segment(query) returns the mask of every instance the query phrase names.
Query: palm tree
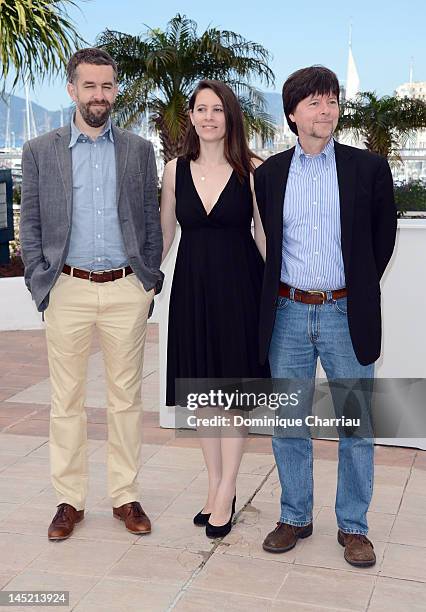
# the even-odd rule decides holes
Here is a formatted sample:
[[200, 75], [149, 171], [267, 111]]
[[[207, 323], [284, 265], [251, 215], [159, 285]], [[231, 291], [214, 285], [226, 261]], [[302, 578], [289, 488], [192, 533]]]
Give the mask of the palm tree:
[[187, 118], [187, 105], [189, 96], [198, 81], [203, 78], [222, 80], [232, 87], [240, 99], [249, 135], [255, 131], [265, 138], [273, 136], [274, 127], [265, 111], [265, 100], [261, 93], [250, 82], [256, 78], [267, 85], [273, 84], [274, 74], [268, 66], [269, 53], [263, 46], [247, 40], [235, 33], [211, 27], [199, 36], [196, 23], [184, 15], [177, 14], [167, 25], [165, 30], [149, 29], [143, 37], [107, 30], [101, 33], [96, 43], [111, 54], [120, 66], [121, 92], [116, 101], [116, 117], [119, 124], [125, 127], [130, 127], [139, 121], [141, 116], [148, 111], [161, 139], [165, 162], [180, 154]]
[[57, 74], [63, 67], [68, 57], [79, 43], [84, 42], [77, 32], [74, 25], [66, 13], [66, 5], [75, 6], [75, 2], [71, 0], [0, 0], [0, 78], [3, 82], [3, 91], [5, 84], [5, 79], [10, 73], [14, 72], [13, 88], [20, 79], [34, 85], [37, 78], [42, 78], [47, 74]]
[[359, 94], [355, 100], [344, 103], [341, 116], [339, 121], [338, 130], [347, 129], [362, 138], [367, 149], [387, 157], [393, 157], [399, 160], [398, 150], [413, 130], [426, 127], [426, 103], [421, 100], [406, 97], [386, 96], [380, 98], [373, 92], [364, 92]]

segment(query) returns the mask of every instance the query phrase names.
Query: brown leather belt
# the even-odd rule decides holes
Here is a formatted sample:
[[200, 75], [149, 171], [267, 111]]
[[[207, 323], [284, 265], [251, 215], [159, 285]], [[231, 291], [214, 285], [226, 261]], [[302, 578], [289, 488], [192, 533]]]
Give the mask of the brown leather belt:
[[77, 278], [99, 283], [114, 281], [133, 273], [132, 267], [128, 266], [124, 268], [102, 271], [91, 271], [75, 268], [71, 268], [69, 265], [65, 264], [63, 268], [62, 272], [66, 274]]
[[[294, 301], [310, 304], [323, 304], [328, 300], [327, 295], [327, 291], [313, 290], [306, 291], [298, 289], [294, 289]], [[279, 289], [279, 295], [283, 297], [290, 298], [290, 288], [287, 284], [280, 282]], [[347, 292], [346, 288], [331, 291], [331, 296], [333, 300], [336, 300], [347, 296]]]

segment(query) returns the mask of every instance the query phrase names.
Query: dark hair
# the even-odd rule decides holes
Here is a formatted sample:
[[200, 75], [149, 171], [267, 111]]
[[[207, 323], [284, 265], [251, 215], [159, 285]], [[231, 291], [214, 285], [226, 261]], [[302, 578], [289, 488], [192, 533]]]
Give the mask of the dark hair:
[[284, 110], [288, 125], [293, 133], [298, 134], [297, 127], [295, 123], [289, 118], [289, 114], [293, 114], [299, 102], [304, 99], [312, 95], [327, 95], [331, 94], [336, 96], [338, 103], [340, 90], [339, 83], [336, 74], [328, 68], [318, 65], [312, 66], [300, 69], [291, 74], [285, 82], [282, 91], [282, 95]]
[[115, 82], [117, 81], [118, 71], [117, 65], [113, 58], [104, 50], [97, 48], [83, 48], [74, 53], [68, 62], [66, 70], [67, 76], [67, 80], [69, 83], [73, 83], [75, 79], [77, 66], [83, 63], [95, 65], [110, 65], [113, 69]]
[[[223, 105], [225, 120], [226, 130], [224, 142], [224, 154], [227, 161], [235, 171], [240, 181], [247, 177], [254, 169], [252, 158], [260, 158], [249, 149], [244, 124], [243, 115], [240, 105], [236, 96], [230, 87], [224, 83], [216, 80], [205, 80], [200, 81], [190, 97], [188, 105], [190, 111], [194, 110], [197, 95], [204, 89], [211, 89], [220, 99]], [[183, 147], [183, 154], [187, 159], [195, 160], [199, 157], [200, 151], [200, 140], [188, 116], [186, 132]]]

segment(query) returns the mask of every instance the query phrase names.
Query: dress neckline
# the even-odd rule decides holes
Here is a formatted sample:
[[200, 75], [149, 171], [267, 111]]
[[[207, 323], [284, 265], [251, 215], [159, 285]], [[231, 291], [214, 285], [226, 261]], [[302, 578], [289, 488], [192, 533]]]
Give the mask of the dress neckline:
[[191, 163], [188, 159], [188, 167], [192, 185], [198, 199], [206, 216], [209, 217], [213, 212], [221, 201], [222, 197], [228, 186], [234, 174], [235, 170], [233, 169], [228, 179], [222, 189], [218, 197], [215, 202], [211, 208], [208, 212], [206, 207], [198, 191], [194, 181], [191, 168]]

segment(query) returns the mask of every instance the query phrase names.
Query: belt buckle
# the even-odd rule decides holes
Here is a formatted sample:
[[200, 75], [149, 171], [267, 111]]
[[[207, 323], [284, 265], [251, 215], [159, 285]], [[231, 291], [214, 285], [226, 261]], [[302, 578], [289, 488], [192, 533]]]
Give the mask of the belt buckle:
[[323, 303], [327, 301], [327, 293], [326, 291], [316, 290], [308, 290], [307, 293], [310, 294], [321, 295], [323, 299]]
[[93, 274], [103, 274], [103, 271], [90, 270], [89, 272], [89, 276], [88, 280], [91, 282], [95, 282], [93, 278]]

